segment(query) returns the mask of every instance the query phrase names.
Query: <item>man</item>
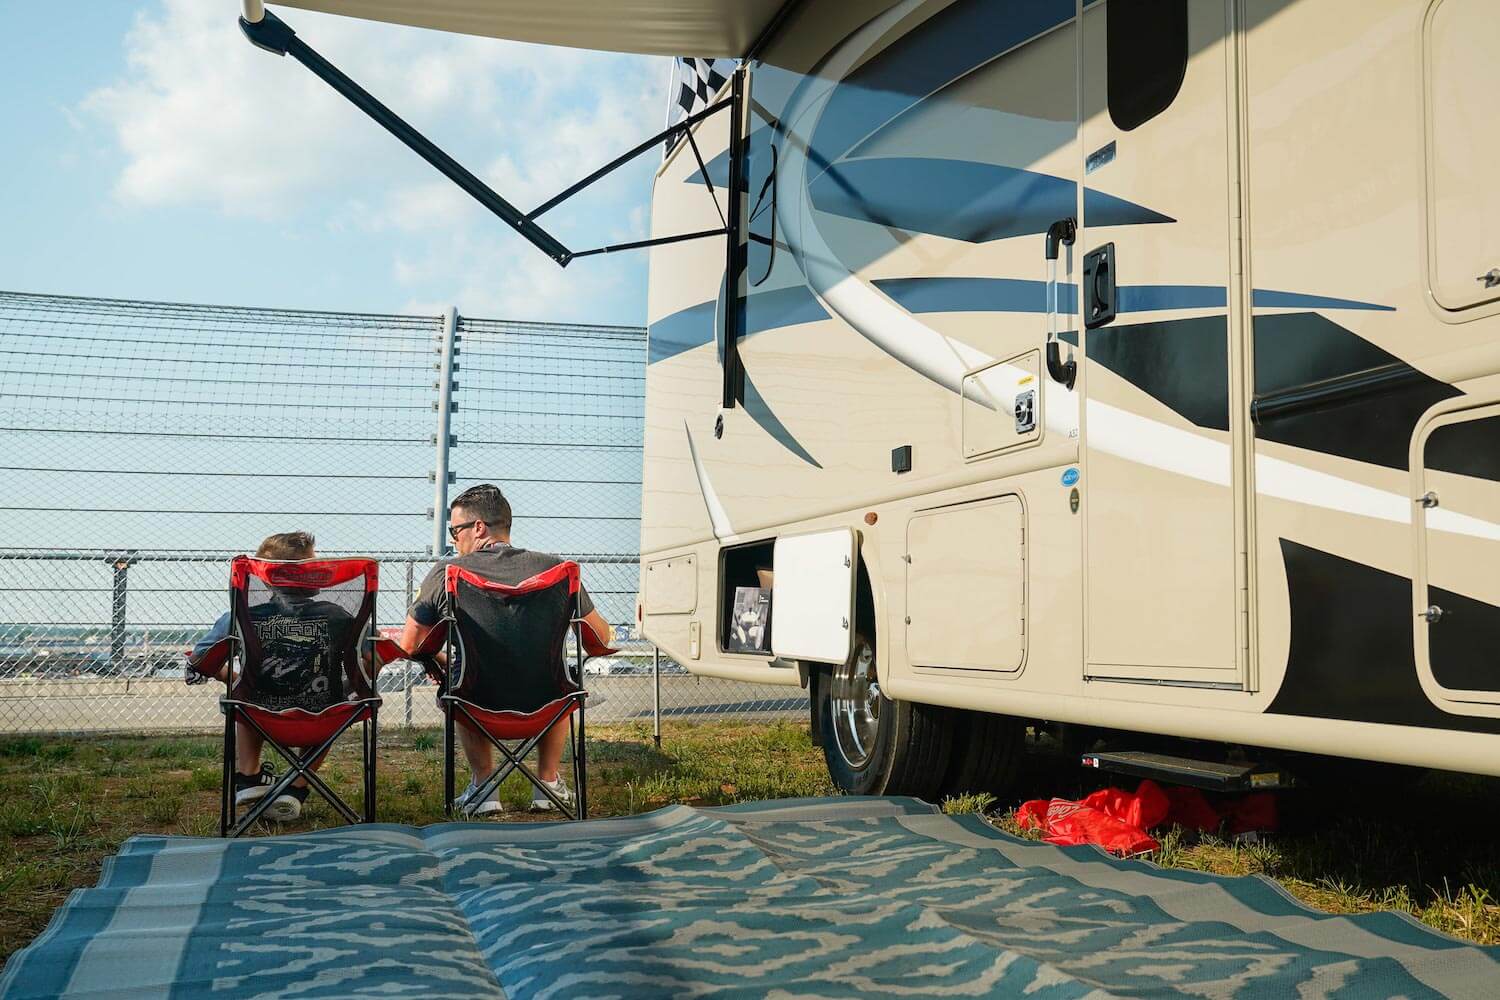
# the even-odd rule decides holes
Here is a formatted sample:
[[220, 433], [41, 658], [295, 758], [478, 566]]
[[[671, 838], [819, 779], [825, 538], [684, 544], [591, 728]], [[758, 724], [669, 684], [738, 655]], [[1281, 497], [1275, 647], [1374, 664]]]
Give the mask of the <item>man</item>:
[[[424, 635], [441, 620], [446, 565], [454, 564], [494, 582], [515, 585], [564, 561], [559, 556], [525, 550], [511, 544], [512, 511], [499, 487], [482, 483], [463, 492], [450, 503], [449, 532], [458, 555], [438, 563], [424, 580], [409, 612], [400, 642], [404, 649], [416, 649]], [[489, 741], [460, 715], [456, 719], [456, 731], [472, 773], [471, 782], [455, 803], [460, 812], [473, 817], [502, 811], [496, 788], [482, 801], [470, 801], [480, 782], [495, 770], [494, 750]], [[572, 803], [572, 794], [558, 772], [567, 737], [566, 728], [556, 725], [540, 740], [537, 775], [564, 803]], [[580, 587], [579, 606], [584, 622], [606, 647], [612, 638], [611, 628], [595, 608], [587, 592]], [[554, 803], [539, 790], [533, 790], [532, 810], [556, 809]]]
[[[331, 661], [327, 651], [345, 641], [343, 632], [353, 625], [353, 616], [336, 604], [318, 599], [316, 589], [274, 587], [269, 599], [248, 609], [262, 651], [259, 705], [277, 711], [294, 707], [316, 712], [345, 699], [342, 665]], [[237, 721], [234, 791], [236, 807], [262, 799], [276, 779], [271, 765], [262, 762], [263, 738], [254, 728]], [[270, 535], [258, 546], [255, 558], [280, 561], [304, 561], [316, 558], [314, 537], [308, 532], [297, 531]], [[285, 822], [298, 818], [308, 794], [307, 782], [301, 777], [262, 814], [269, 820]], [[195, 646], [190, 656], [190, 665], [230, 633], [230, 613], [226, 612]], [[227, 665], [218, 672], [218, 679], [230, 684]], [[311, 766], [314, 771], [323, 763], [321, 758]]]

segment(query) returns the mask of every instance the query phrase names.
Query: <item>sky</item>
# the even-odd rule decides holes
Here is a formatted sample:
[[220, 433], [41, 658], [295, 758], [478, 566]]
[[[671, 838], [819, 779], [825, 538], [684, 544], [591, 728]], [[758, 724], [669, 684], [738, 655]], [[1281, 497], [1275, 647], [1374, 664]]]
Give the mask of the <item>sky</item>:
[[[468, 316], [644, 325], [646, 269], [643, 252], [589, 258], [561, 270], [295, 62], [253, 48], [238, 31], [236, 0], [5, 0], [6, 28], [0, 54], [0, 289], [197, 303], [432, 314], [453, 305]], [[302, 38], [524, 211], [663, 126], [668, 60], [536, 46], [346, 19], [287, 8], [284, 18]], [[651, 153], [546, 217], [555, 234], [575, 249], [643, 237], [656, 155]]]

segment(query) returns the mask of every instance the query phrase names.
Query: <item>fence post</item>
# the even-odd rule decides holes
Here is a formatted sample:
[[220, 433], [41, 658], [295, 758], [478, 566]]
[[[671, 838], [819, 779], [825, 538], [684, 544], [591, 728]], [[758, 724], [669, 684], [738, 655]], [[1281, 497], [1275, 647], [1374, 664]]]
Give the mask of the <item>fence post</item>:
[[432, 554], [441, 559], [446, 549], [448, 489], [450, 480], [449, 463], [449, 451], [453, 442], [450, 434], [453, 387], [454, 355], [458, 352], [456, 347], [457, 307], [450, 307], [444, 316], [439, 349], [440, 359], [437, 365], [439, 376], [436, 386], [438, 391], [436, 432], [434, 436], [435, 452]]
[[113, 576], [110, 654], [109, 660], [111, 672], [116, 675], [122, 670], [125, 647], [126, 613], [128, 588], [128, 571], [134, 549], [121, 556], [117, 556], [113, 562]]
[[661, 744], [661, 681], [660, 670], [661, 660], [659, 647], [653, 645], [653, 672], [654, 690], [653, 705], [654, 727], [654, 742], [656, 749], [660, 750]]
[[[405, 694], [405, 724], [408, 729], [413, 726], [412, 707], [412, 699], [413, 677], [411, 669], [412, 663], [408, 661], [406, 669]], [[413, 600], [413, 581], [414, 569], [412, 560], [406, 562], [405, 579], [406, 602], [404, 608], [410, 608]], [[403, 621], [405, 613], [403, 609]]]

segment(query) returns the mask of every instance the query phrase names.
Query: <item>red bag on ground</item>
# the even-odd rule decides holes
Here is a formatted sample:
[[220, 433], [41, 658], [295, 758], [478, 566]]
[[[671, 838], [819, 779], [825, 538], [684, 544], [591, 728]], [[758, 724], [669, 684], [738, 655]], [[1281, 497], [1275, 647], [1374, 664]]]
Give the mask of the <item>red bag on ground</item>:
[[1146, 778], [1133, 794], [1114, 788], [1100, 789], [1078, 802], [1060, 799], [1027, 801], [1017, 811], [1017, 823], [1024, 829], [1042, 829], [1045, 842], [1062, 846], [1094, 844], [1122, 857], [1157, 850], [1160, 844], [1146, 831], [1167, 822], [1202, 832], [1216, 832], [1227, 820], [1230, 834], [1253, 830], [1276, 829], [1275, 799], [1268, 793], [1255, 793], [1227, 801], [1221, 814], [1198, 789], [1174, 786], [1165, 789]]
[[1017, 822], [1023, 827], [1043, 830], [1045, 842], [1062, 846], [1095, 844], [1114, 854], [1125, 856], [1157, 850], [1160, 844], [1146, 832], [1146, 826], [1159, 824], [1167, 815], [1168, 799], [1159, 786], [1148, 780], [1143, 782], [1135, 795], [1113, 787], [1097, 791], [1078, 802], [1060, 799], [1028, 801], [1017, 812]]
[[1179, 786], [1171, 786], [1164, 790], [1170, 804], [1166, 819], [1184, 828], [1204, 832], [1216, 832], [1224, 819], [1198, 789]]

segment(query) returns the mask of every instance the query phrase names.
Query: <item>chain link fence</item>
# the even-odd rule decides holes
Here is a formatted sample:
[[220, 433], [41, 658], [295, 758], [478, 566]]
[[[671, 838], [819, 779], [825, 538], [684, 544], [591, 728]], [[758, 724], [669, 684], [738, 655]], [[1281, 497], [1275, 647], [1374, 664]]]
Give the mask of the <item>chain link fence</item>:
[[[624, 635], [620, 656], [590, 664], [591, 718], [600, 722], [672, 717], [801, 715], [800, 692], [692, 676], [654, 652], [634, 631], [646, 345], [640, 328], [186, 305], [0, 292], [0, 705], [0, 733], [211, 730], [219, 725], [218, 685], [184, 686], [181, 654], [227, 607], [227, 560], [275, 531], [311, 530], [323, 555], [358, 554], [381, 560], [380, 627], [398, 628], [412, 594], [434, 562], [448, 496], [476, 482], [500, 482], [514, 505], [516, 544], [576, 558], [599, 609]], [[415, 667], [396, 663], [381, 674], [386, 724], [431, 725], [439, 721], [430, 686]]]

